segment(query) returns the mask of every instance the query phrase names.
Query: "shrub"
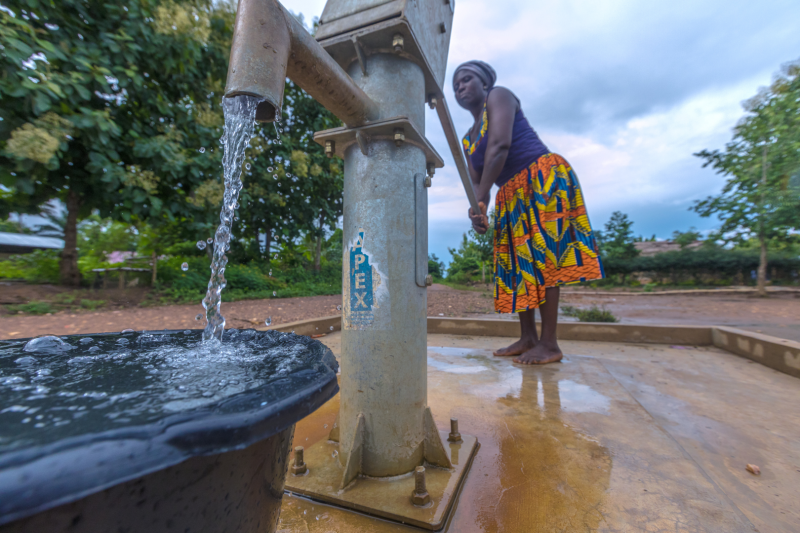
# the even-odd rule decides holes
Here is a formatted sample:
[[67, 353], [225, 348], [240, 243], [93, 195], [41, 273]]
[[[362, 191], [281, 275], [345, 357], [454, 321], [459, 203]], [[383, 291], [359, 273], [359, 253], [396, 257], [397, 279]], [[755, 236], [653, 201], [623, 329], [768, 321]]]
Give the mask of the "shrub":
[[579, 322], [597, 322], [614, 323], [619, 322], [619, 319], [613, 315], [614, 314], [604, 308], [599, 308], [594, 304], [590, 309], [582, 309], [571, 306], [562, 306], [561, 310], [564, 315], [578, 318]]
[[60, 250], [37, 250], [32, 253], [14, 256], [12, 256], [9, 260], [0, 262], [0, 278], [13, 279], [24, 279], [29, 282], [34, 283], [57, 283], [59, 280], [59, 262]]

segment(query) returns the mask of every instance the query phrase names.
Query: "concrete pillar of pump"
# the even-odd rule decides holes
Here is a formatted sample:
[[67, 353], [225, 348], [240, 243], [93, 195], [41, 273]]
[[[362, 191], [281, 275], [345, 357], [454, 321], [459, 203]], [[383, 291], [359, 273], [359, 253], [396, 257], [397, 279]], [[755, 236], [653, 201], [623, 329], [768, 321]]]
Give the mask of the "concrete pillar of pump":
[[[380, 138], [367, 140], [365, 155], [357, 143], [347, 147], [344, 156], [344, 281], [340, 413], [339, 417], [340, 461], [346, 462], [354, 445], [358, 415], [364, 414], [364, 440], [360, 444], [361, 473], [371, 476], [392, 476], [409, 472], [423, 463], [425, 431], [424, 413], [427, 402], [426, 344], [427, 293], [415, 281], [415, 175], [426, 173], [426, 156], [422, 149], [409, 143]], [[349, 70], [350, 76], [379, 107], [381, 119], [404, 115], [424, 133], [425, 81], [423, 71], [417, 64], [391, 54], [367, 56], [365, 76], [356, 62]]]

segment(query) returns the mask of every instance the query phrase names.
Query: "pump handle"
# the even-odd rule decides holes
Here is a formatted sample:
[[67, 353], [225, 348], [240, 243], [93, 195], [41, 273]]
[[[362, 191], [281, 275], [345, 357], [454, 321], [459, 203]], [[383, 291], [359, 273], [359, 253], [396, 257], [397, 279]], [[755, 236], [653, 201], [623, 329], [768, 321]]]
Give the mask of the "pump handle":
[[469, 173], [465, 157], [443, 93], [438, 93], [436, 99], [431, 101], [435, 106], [438, 115], [463, 185], [471, 208], [474, 213], [480, 213], [476, 196], [472, 182]]

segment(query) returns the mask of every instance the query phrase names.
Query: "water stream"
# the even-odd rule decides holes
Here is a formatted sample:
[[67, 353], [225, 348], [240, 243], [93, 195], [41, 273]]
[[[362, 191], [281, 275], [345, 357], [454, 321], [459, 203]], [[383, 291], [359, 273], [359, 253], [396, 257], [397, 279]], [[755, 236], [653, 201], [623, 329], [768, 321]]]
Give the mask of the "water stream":
[[226, 287], [225, 270], [228, 260], [226, 253], [230, 247], [231, 229], [242, 185], [241, 176], [245, 151], [254, 132], [256, 108], [261, 100], [251, 96], [241, 95], [224, 99], [223, 104], [225, 127], [221, 141], [223, 148], [223, 171], [225, 191], [220, 216], [220, 224], [215, 234], [210, 278], [206, 295], [202, 303], [206, 311], [207, 322], [203, 334], [203, 340], [208, 341], [212, 339], [221, 340], [224, 332], [225, 320], [220, 310], [222, 290]]

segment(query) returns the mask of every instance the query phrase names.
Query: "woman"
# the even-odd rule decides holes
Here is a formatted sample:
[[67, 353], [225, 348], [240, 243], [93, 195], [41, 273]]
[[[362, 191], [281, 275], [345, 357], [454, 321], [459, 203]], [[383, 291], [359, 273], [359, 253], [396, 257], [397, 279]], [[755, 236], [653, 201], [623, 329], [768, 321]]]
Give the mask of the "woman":
[[[513, 362], [528, 364], [544, 364], [561, 360], [563, 356], [557, 342], [556, 331], [560, 285], [604, 278], [603, 268], [584, 204], [579, 182], [569, 163], [561, 156], [549, 152], [523, 114], [519, 100], [507, 88], [495, 87], [496, 75], [492, 67], [482, 61], [470, 61], [457, 68], [453, 81], [457, 103], [474, 115], [474, 123], [463, 142], [481, 213], [468, 212], [475, 231], [483, 235], [488, 229], [487, 207], [492, 184], [499, 187], [495, 203], [494, 221], [495, 309], [501, 313], [519, 312], [522, 333], [519, 341], [493, 354], [497, 356], [518, 356]], [[535, 308], [541, 309], [542, 339], [537, 336], [534, 315]]]

